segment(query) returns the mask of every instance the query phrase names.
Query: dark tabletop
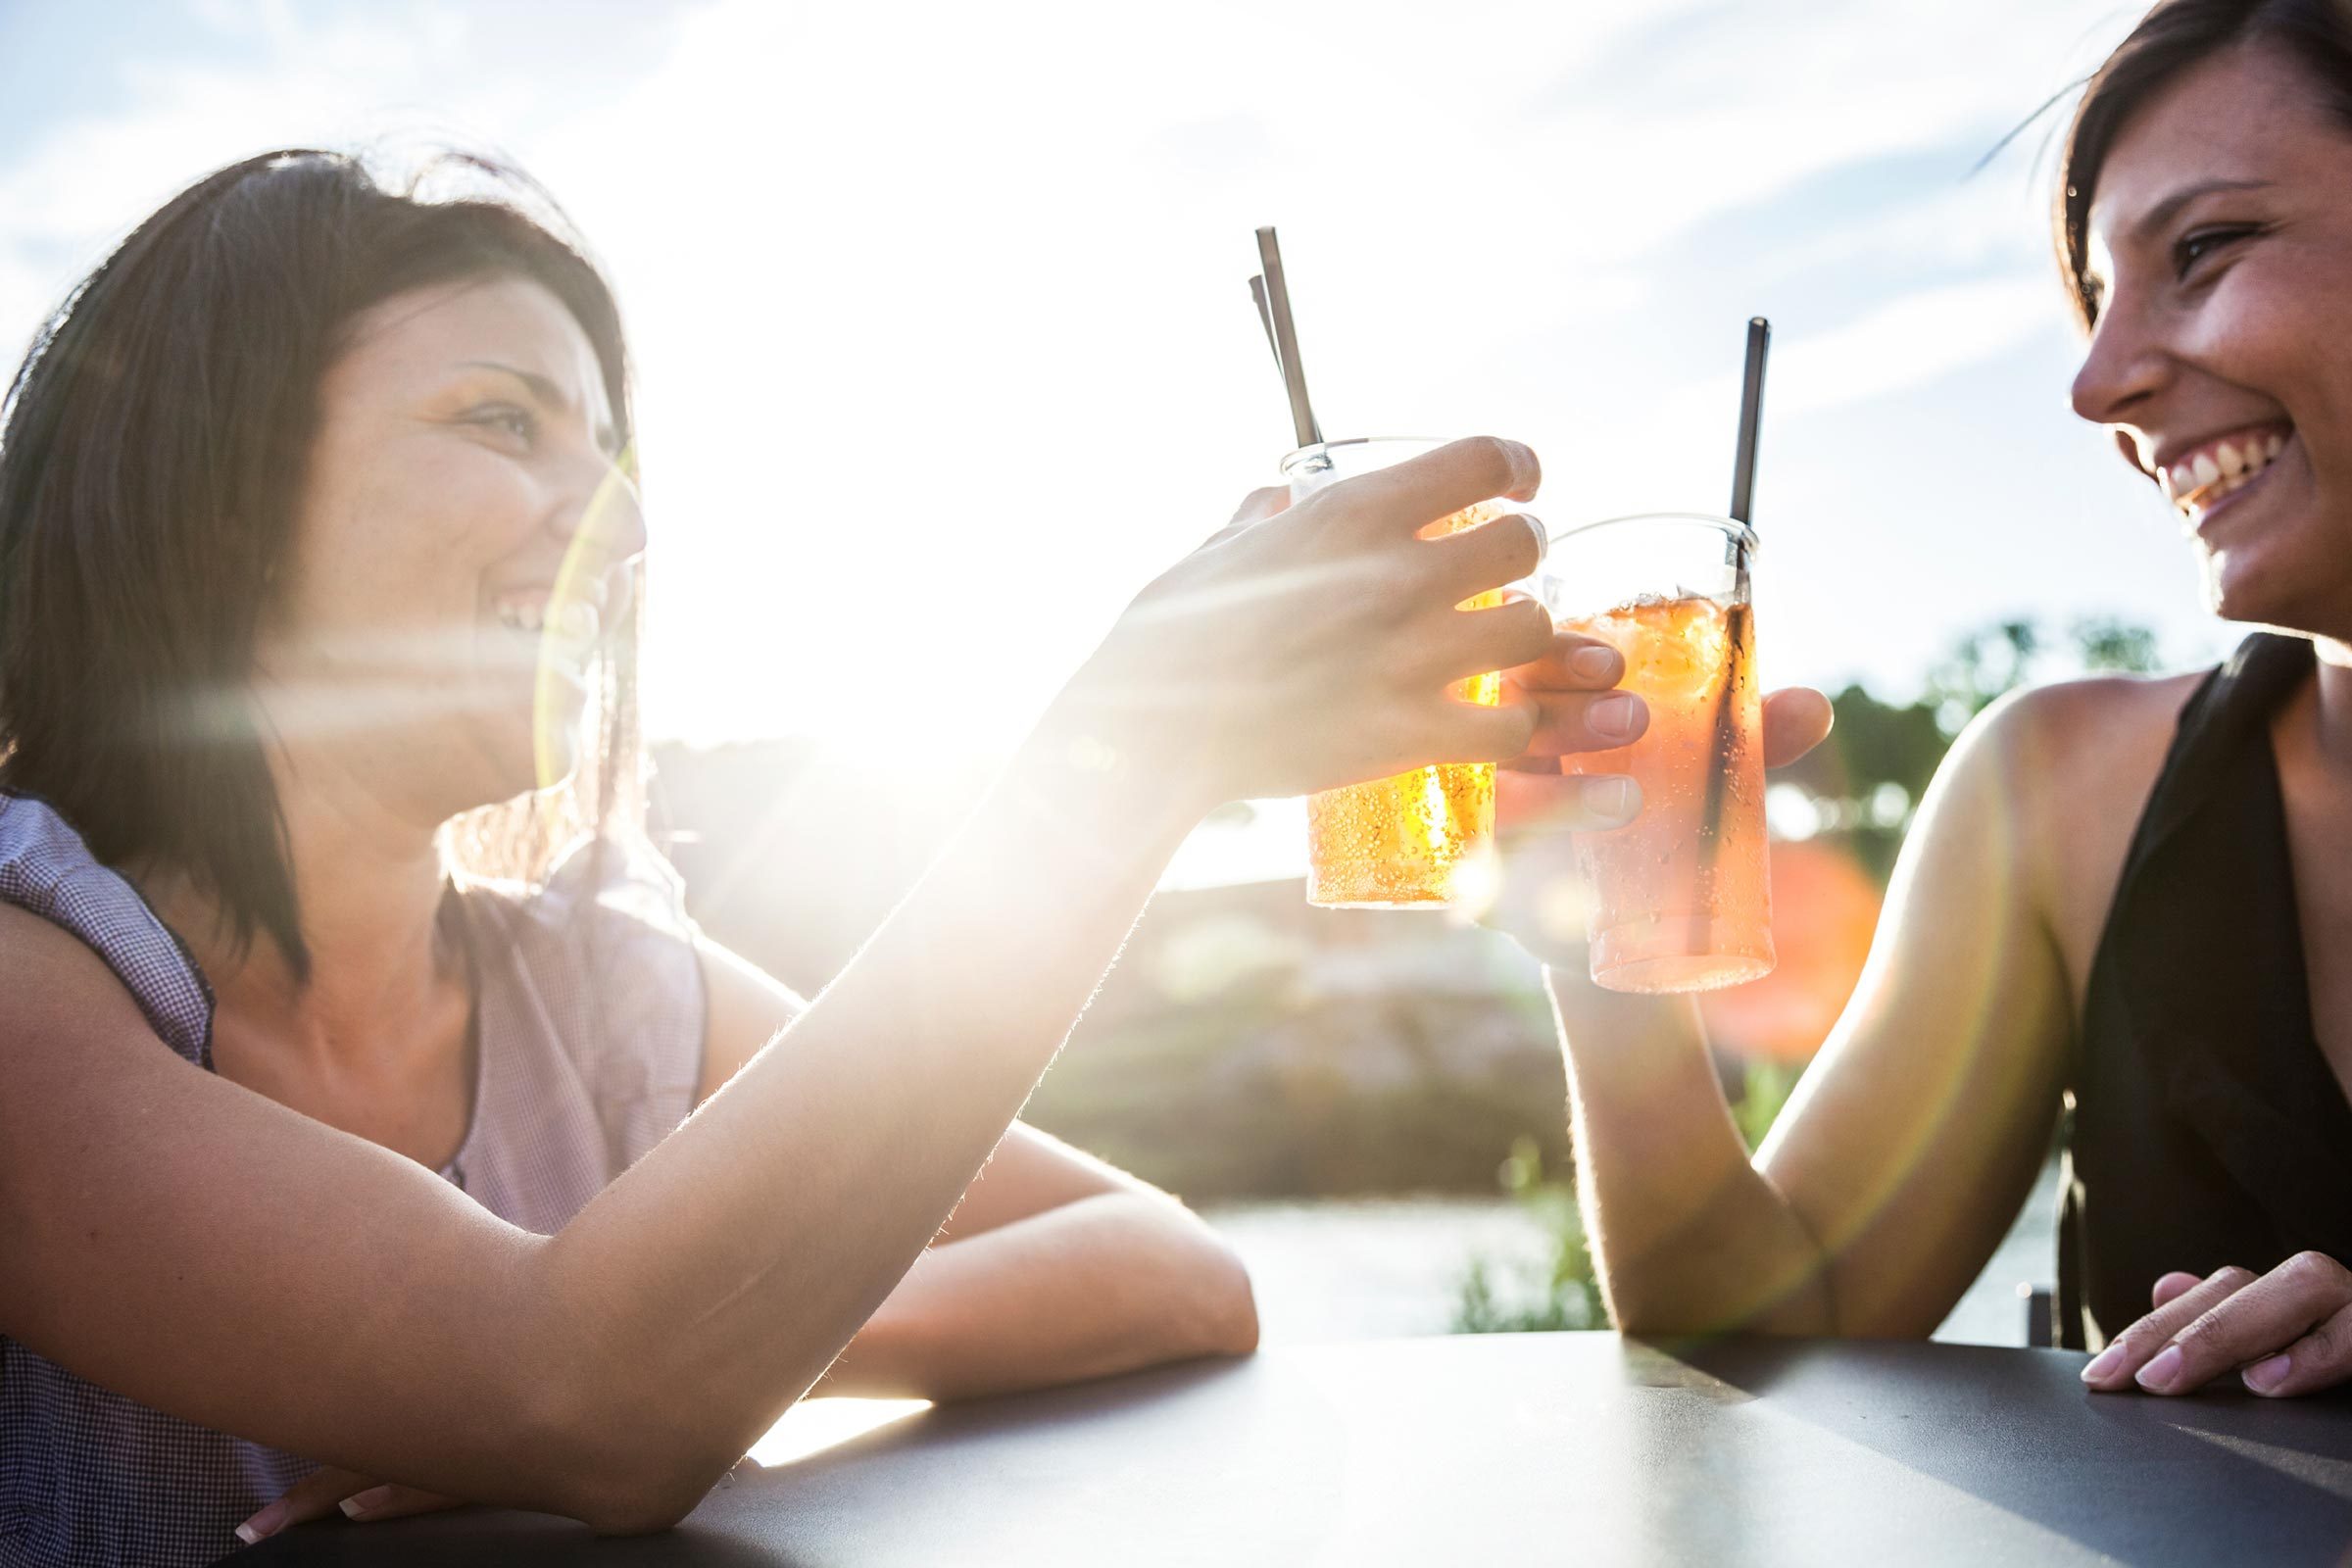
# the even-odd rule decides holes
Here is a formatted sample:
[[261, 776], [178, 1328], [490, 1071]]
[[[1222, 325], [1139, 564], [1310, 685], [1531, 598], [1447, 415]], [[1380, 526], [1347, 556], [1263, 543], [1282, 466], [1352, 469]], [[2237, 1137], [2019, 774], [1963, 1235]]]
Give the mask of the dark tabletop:
[[239, 1563], [600, 1564], [1393, 1563], [1838, 1562], [2340, 1564], [2352, 1550], [2352, 1397], [2267, 1402], [2230, 1390], [2184, 1398], [2086, 1395], [2077, 1378], [2082, 1354], [1898, 1342], [1735, 1341], [1671, 1351], [1598, 1333], [1397, 1341], [1268, 1349], [1257, 1356], [923, 1412], [847, 1444], [724, 1485], [674, 1532], [600, 1542], [578, 1525], [542, 1515], [471, 1510], [392, 1523], [309, 1525], [238, 1556]]

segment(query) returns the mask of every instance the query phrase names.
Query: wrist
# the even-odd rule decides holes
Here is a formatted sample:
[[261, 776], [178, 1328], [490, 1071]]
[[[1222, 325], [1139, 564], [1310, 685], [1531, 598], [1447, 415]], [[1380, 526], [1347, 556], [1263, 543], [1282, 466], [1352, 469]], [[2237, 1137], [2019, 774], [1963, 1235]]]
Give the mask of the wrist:
[[1204, 798], [1204, 787], [1194, 771], [1144, 756], [1069, 711], [1055, 710], [1022, 743], [1003, 780], [1003, 794], [1059, 835], [1103, 851], [1166, 859], [1217, 801]]

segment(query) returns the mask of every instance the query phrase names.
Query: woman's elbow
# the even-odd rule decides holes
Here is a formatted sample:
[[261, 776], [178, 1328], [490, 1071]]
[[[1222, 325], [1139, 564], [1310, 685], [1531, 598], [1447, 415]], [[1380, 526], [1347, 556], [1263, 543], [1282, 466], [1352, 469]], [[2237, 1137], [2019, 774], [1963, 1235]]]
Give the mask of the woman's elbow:
[[1215, 1264], [1204, 1276], [1204, 1288], [1196, 1312], [1202, 1355], [1242, 1357], [1253, 1353], [1259, 1345], [1259, 1321], [1252, 1284], [1243, 1261], [1220, 1239]]

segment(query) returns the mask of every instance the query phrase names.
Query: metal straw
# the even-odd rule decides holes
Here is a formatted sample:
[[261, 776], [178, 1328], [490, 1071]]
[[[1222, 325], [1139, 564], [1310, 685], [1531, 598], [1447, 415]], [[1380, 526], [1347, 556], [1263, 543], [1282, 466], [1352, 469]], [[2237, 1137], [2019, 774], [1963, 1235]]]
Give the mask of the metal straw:
[[1253, 274], [1250, 280], [1250, 289], [1271, 353], [1280, 374], [1282, 366], [1282, 358], [1272, 315], [1267, 300], [1262, 274]]
[[1758, 441], [1766, 363], [1770, 339], [1770, 323], [1760, 316], [1748, 322], [1742, 392], [1730, 516], [1742, 523], [1750, 523], [1756, 469]]
[[1271, 318], [1277, 354], [1291, 407], [1297, 442], [1301, 448], [1322, 443], [1322, 436], [1308, 398], [1275, 229], [1267, 225], [1256, 230], [1266, 303]]

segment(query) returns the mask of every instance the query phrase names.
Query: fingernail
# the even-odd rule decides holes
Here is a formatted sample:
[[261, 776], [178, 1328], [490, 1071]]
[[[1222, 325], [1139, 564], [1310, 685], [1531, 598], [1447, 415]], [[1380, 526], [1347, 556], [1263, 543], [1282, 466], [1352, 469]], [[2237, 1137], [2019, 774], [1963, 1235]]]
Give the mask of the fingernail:
[[2255, 1363], [2244, 1370], [2242, 1379], [2246, 1386], [2254, 1392], [2267, 1394], [2283, 1382], [2291, 1368], [2287, 1353], [2278, 1353]]
[[1587, 810], [1598, 819], [1614, 822], [1630, 819], [1639, 805], [1633, 781], [1622, 777], [1605, 777], [1588, 780], [1584, 794]]
[[1627, 694], [1617, 693], [1602, 698], [1594, 702], [1589, 710], [1588, 721], [1593, 732], [1605, 738], [1628, 739], [1633, 733], [1639, 717], [1639, 699]]
[[282, 1523], [286, 1509], [281, 1501], [272, 1501], [236, 1528], [235, 1534], [248, 1545], [276, 1532]]
[[1542, 566], [1548, 554], [1548, 534], [1544, 524], [1533, 514], [1521, 514], [1523, 519], [1534, 533], [1537, 542], [1538, 554], [1538, 568]]
[[2169, 1346], [2137, 1372], [2134, 1379], [2142, 1388], [2161, 1393], [2167, 1391], [2178, 1377], [2184, 1359], [2179, 1346]]
[[349, 1518], [360, 1519], [388, 1503], [392, 1495], [392, 1486], [385, 1485], [364, 1491], [344, 1499], [339, 1505], [342, 1512]]
[[2082, 1369], [2081, 1375], [2082, 1380], [2087, 1383], [2099, 1381], [2114, 1371], [2123, 1359], [2123, 1348], [2119, 1345], [2109, 1345]]
[[1616, 674], [1618, 657], [1614, 651], [1604, 647], [1589, 646], [1572, 653], [1569, 662], [1571, 670], [1581, 678], [1597, 682], [1609, 680]]

